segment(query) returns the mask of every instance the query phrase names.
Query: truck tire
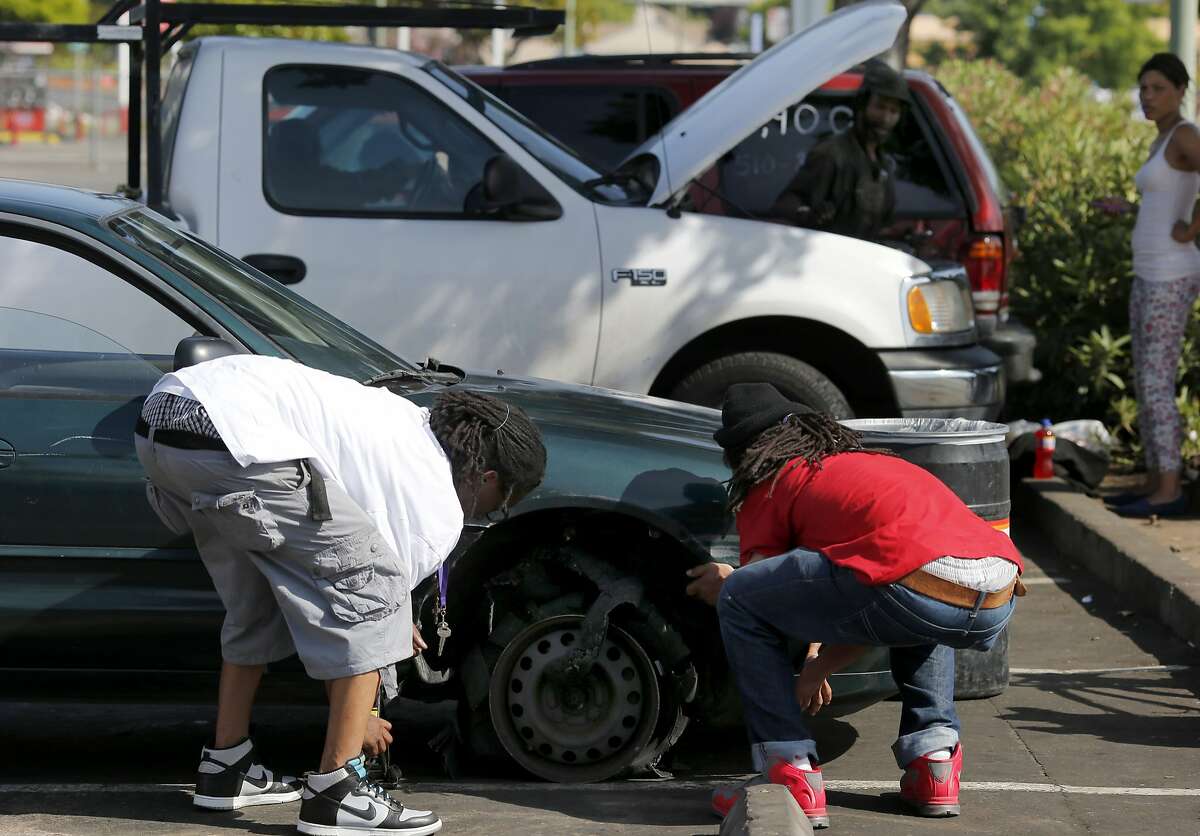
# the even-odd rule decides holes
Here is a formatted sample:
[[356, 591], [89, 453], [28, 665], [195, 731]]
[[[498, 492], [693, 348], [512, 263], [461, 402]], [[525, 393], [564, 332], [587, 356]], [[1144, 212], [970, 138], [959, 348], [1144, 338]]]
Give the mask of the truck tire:
[[841, 419], [854, 417], [854, 413], [844, 395], [831, 380], [809, 364], [787, 355], [773, 352], [743, 352], [722, 357], [701, 366], [687, 375], [671, 390], [670, 397], [677, 400], [720, 409], [725, 391], [731, 384], [749, 382], [765, 382], [773, 384], [784, 396]]
[[960, 650], [955, 652], [955, 700], [983, 699], [996, 696], [1004, 692], [1009, 683], [1009, 660], [1008, 656], [1009, 640], [1007, 628], [1001, 633], [993, 647], [987, 651]]

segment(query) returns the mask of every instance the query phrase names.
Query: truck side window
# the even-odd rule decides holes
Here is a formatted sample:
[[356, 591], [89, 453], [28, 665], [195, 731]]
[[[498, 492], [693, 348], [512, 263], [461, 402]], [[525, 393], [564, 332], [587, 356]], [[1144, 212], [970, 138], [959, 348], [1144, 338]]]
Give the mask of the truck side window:
[[264, 195], [279, 211], [310, 215], [463, 216], [468, 192], [481, 181], [485, 163], [499, 151], [461, 118], [417, 86], [391, 74], [349, 67], [325, 66], [285, 66], [270, 70], [264, 81]]
[[[718, 163], [721, 192], [732, 204], [754, 214], [765, 214], [802, 165], [809, 151], [824, 139], [850, 129], [853, 119], [851, 98], [817, 94], [810, 97], [754, 131]], [[896, 217], [931, 219], [961, 217], [967, 213], [961, 198], [918, 113], [909, 107], [885, 148], [896, 159]]]
[[505, 85], [493, 92], [556, 138], [575, 150], [602, 170], [614, 169], [648, 137], [657, 133], [680, 109], [670, 92], [650, 87], [570, 86], [542, 85]]

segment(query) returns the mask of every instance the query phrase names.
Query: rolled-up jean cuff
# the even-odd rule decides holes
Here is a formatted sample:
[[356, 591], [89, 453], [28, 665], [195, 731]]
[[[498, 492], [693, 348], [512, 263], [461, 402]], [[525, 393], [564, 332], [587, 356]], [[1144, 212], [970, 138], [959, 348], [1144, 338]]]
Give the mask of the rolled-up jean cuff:
[[947, 726], [935, 726], [898, 738], [891, 747], [898, 766], [903, 770], [909, 763], [930, 752], [945, 748], [953, 750], [959, 741], [959, 734], [955, 729]]
[[817, 763], [815, 742], [811, 740], [798, 740], [794, 741], [769, 741], [752, 744], [751, 749], [753, 765], [755, 770], [765, 775], [771, 764], [778, 760], [782, 760], [788, 763], [792, 763], [794, 758], [808, 758], [813, 764]]

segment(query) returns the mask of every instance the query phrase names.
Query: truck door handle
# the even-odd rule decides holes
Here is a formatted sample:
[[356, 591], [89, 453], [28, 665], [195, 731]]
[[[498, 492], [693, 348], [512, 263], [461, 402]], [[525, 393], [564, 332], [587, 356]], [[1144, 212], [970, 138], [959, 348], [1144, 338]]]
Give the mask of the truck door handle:
[[16, 453], [12, 445], [0, 438], [0, 468], [7, 468], [15, 462]]
[[305, 263], [300, 259], [293, 256], [278, 254], [251, 254], [243, 257], [244, 261], [282, 283], [290, 285], [298, 283], [305, 278], [307, 271]]

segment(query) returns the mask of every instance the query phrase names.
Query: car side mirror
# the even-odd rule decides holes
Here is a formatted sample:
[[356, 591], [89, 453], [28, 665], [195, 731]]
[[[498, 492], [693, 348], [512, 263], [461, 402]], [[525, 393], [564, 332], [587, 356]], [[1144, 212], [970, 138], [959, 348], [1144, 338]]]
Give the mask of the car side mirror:
[[202, 336], [191, 336], [183, 339], [178, 343], [174, 354], [173, 367], [175, 371], [219, 357], [240, 353], [231, 344], [224, 340], [218, 338]]
[[548, 191], [506, 154], [501, 153], [488, 160], [484, 167], [481, 188], [484, 212], [497, 214], [507, 220], [520, 221], [539, 221], [556, 220], [562, 216], [561, 207]]

